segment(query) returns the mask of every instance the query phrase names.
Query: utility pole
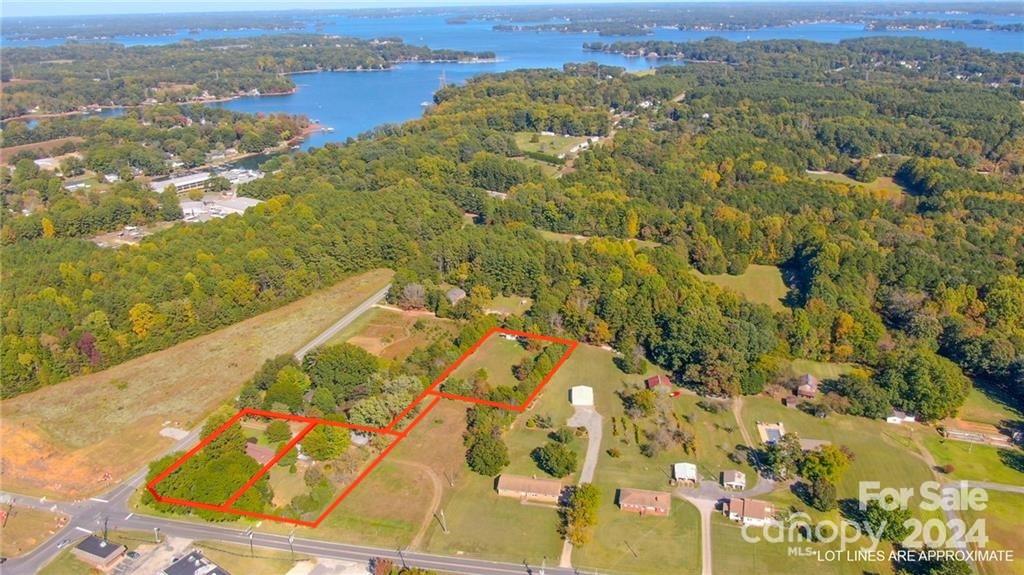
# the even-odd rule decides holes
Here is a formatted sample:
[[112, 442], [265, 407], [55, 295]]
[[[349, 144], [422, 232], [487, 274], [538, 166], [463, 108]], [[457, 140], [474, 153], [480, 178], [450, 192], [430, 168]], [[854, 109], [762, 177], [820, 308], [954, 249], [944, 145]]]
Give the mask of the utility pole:
[[109, 517], [105, 516], [103, 520], [104, 525], [103, 528], [103, 538], [104, 542], [108, 542], [108, 523]]
[[399, 557], [402, 564], [402, 569], [407, 569], [408, 567], [406, 563], [402, 551], [403, 553], [403, 548], [398, 548], [397, 551]]
[[293, 546], [294, 538], [294, 527], [289, 535], [288, 540], [291, 557], [291, 558], [294, 563], [294, 550]]
[[154, 542], [155, 544], [159, 544], [159, 531], [160, 531], [159, 527], [155, 527], [153, 528], [154, 534]]
[[254, 546], [253, 542], [254, 534], [251, 530], [249, 533], [250, 552], [251, 556], [255, 557], [254, 556]]
[[10, 517], [13, 512], [13, 510], [15, 499], [13, 498], [8, 502], [7, 511], [4, 515], [2, 525], [5, 528]]
[[447, 527], [445, 515], [443, 509], [440, 509], [438, 513], [434, 515], [438, 519], [441, 526], [444, 534], [450, 533]]
[[629, 543], [628, 541], [624, 541], [625, 544], [631, 553], [635, 558], [639, 558], [639, 554], [635, 551]]

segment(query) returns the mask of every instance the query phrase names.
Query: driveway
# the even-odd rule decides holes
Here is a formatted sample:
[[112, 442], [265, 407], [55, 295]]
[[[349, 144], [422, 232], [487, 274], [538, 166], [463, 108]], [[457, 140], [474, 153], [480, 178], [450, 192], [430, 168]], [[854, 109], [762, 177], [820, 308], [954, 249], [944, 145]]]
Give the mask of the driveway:
[[[598, 460], [602, 443], [603, 433], [603, 419], [593, 406], [574, 406], [575, 412], [566, 423], [571, 427], [584, 427], [588, 433], [588, 445], [583, 465], [580, 472], [577, 484], [591, 483]], [[564, 568], [571, 568], [572, 544], [566, 539], [563, 544], [559, 565]]]

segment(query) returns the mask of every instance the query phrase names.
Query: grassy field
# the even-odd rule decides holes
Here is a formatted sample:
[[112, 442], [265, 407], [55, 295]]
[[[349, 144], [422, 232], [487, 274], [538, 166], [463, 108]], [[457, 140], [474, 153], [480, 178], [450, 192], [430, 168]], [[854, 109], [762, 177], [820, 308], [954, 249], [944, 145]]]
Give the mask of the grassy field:
[[515, 135], [515, 141], [520, 150], [527, 152], [538, 152], [554, 156], [566, 153], [574, 146], [587, 141], [587, 138], [571, 136], [567, 137], [558, 135], [544, 135], [533, 132], [517, 132]]
[[47, 539], [60, 528], [60, 516], [46, 511], [24, 507], [14, 506], [10, 511], [6, 523], [0, 530], [0, 556], [9, 557], [17, 557], [30, 551]]
[[[909, 436], [912, 432], [910, 427], [889, 425], [884, 422], [851, 416], [831, 415], [827, 418], [817, 418], [796, 409], [785, 407], [775, 400], [761, 397], [744, 398], [743, 423], [752, 437], [757, 438], [756, 422], [783, 422], [787, 432], [796, 432], [801, 438], [826, 440], [838, 445], [845, 445], [854, 453], [855, 459], [837, 486], [839, 498], [857, 497], [859, 481], [879, 481], [882, 486], [918, 488], [922, 482], [933, 480], [933, 475], [927, 464], [919, 457]], [[919, 512], [923, 516], [933, 516]]]
[[808, 172], [807, 176], [812, 179], [825, 181], [842, 184], [867, 192], [869, 192], [878, 197], [896, 202], [900, 202], [906, 193], [905, 189], [894, 181], [891, 177], [878, 177], [874, 181], [866, 183], [855, 180], [843, 174], [832, 172], [826, 172], [822, 173], [814, 172]]
[[0, 424], [4, 440], [3, 461], [5, 489], [31, 494], [71, 498], [95, 494], [111, 487], [173, 444], [159, 433], [166, 426], [188, 429], [198, 424], [216, 407], [235, 395], [240, 386], [268, 358], [295, 350], [389, 282], [392, 271], [378, 270], [349, 278], [329, 288], [278, 309], [158, 352], [152, 353], [95, 374], [86, 375], [2, 402], [5, 416]]
[[[682, 500], [673, 500], [673, 511], [669, 518], [643, 517], [620, 511], [614, 504], [615, 490], [622, 487], [662, 490], [672, 490], [668, 484], [670, 463], [697, 459], [703, 468], [712, 466], [719, 456], [709, 445], [716, 442], [727, 444], [740, 440], [738, 433], [732, 435], [715, 428], [716, 421], [695, 419], [695, 434], [699, 437], [697, 457], [685, 455], [680, 448], [674, 448], [651, 458], [643, 456], [633, 440], [632, 429], [624, 431], [619, 423], [619, 436], [613, 433], [611, 417], [623, 421], [625, 417], [622, 402], [615, 393], [628, 385], [639, 384], [656, 370], [640, 375], [623, 373], [614, 365], [612, 352], [591, 346], [580, 345], [562, 369], [555, 374], [533, 411], [549, 415], [557, 425], [573, 413], [567, 397], [569, 387], [583, 383], [594, 388], [595, 408], [604, 416], [602, 447], [593, 482], [602, 492], [602, 501], [594, 540], [574, 553], [574, 564], [588, 569], [627, 573], [681, 573], [700, 572], [699, 519], [697, 510]], [[684, 396], [677, 398], [662, 397], [661, 401], [681, 414], [690, 412], [695, 398]], [[614, 447], [620, 451], [619, 457], [612, 457], [607, 451]], [[625, 545], [626, 540], [638, 556], [634, 556]], [[703, 450], [699, 445], [706, 440], [710, 448]], [[732, 416], [725, 412], [723, 418]]]
[[823, 362], [804, 359], [794, 359], [789, 362], [788, 370], [792, 376], [797, 376], [805, 374], [810, 374], [816, 377], [820, 380], [835, 379], [842, 375], [865, 370], [854, 364]]
[[387, 307], [375, 307], [334, 336], [328, 344], [334, 344], [347, 342], [360, 347], [375, 355], [391, 360], [401, 361], [415, 349], [424, 346], [442, 337], [450, 337], [457, 332], [458, 326], [455, 321], [439, 318], [428, 312], [404, 311]]
[[737, 275], [724, 274], [706, 275], [695, 270], [692, 272], [702, 279], [738, 293], [751, 302], [765, 304], [778, 311], [785, 309], [783, 301], [789, 291], [784, 282], [779, 268], [768, 265], [750, 264], [743, 274]]
[[218, 542], [197, 542], [196, 547], [200, 549], [205, 556], [230, 573], [253, 575], [284, 575], [295, 566], [296, 562], [309, 559], [304, 556], [297, 554], [294, 559], [288, 551], [280, 551], [265, 549], [255, 549], [255, 557], [250, 554], [249, 547], [227, 544]]
[[[790, 575], [794, 573], [819, 573], [833, 575], [861, 575], [865, 573], [892, 574], [891, 566], [886, 562], [864, 563], [844, 560], [828, 561], [819, 561], [816, 556], [800, 557], [789, 556], [789, 543], [772, 543], [764, 541], [753, 543], [743, 540], [741, 527], [725, 518], [721, 513], [715, 513], [712, 518], [713, 566], [713, 573], [729, 573], [767, 575]], [[799, 548], [809, 547], [817, 552], [836, 547], [817, 543], [813, 544], [799, 543]]]
[[1024, 458], [1019, 449], [1011, 450], [966, 442], [947, 440], [932, 432], [925, 432], [923, 443], [939, 465], [952, 464], [955, 470], [948, 476], [954, 479], [978, 480], [1017, 485], [1024, 485], [1024, 473], [1006, 464], [1003, 458], [1015, 451], [1018, 457]]
[[[593, 237], [573, 234], [553, 232], [547, 230], [537, 229], [538, 233], [544, 238], [550, 241], [565, 243], [572, 241], [586, 242]], [[634, 239], [629, 241], [638, 247], [645, 248], [653, 248], [661, 246], [660, 243], [652, 241]]]
[[483, 307], [490, 313], [496, 313], [500, 315], [522, 315], [528, 311], [532, 305], [533, 301], [529, 298], [518, 296], [496, 296]]
[[976, 382], [970, 391], [966, 401], [959, 411], [958, 417], [963, 420], [988, 424], [997, 426], [1011, 422], [1024, 420], [1024, 415], [1010, 404], [1008, 400], [982, 387]]
[[975, 511], [965, 511], [961, 513], [968, 527], [978, 520], [985, 520], [986, 535], [990, 538], [984, 548], [990, 550], [1009, 549], [1014, 551], [1014, 562], [978, 562], [979, 572], [983, 575], [1024, 575], [1024, 533], [1020, 530], [1021, 520], [1024, 515], [1024, 495], [992, 491], [988, 491], [989, 501], [985, 510]]
[[490, 387], [513, 387], [519, 384], [512, 371], [513, 367], [528, 358], [535, 356], [537, 352], [528, 351], [519, 341], [505, 339], [494, 333], [450, 375], [449, 379], [456, 378], [467, 380], [471, 380], [475, 372], [481, 369], [486, 370]]
[[653, 575], [667, 573], [678, 575], [696, 574], [701, 572], [699, 514], [691, 504], [679, 499], [673, 500], [671, 514], [667, 517], [640, 517], [636, 514], [620, 511], [614, 504], [614, 490], [610, 491], [601, 484], [603, 499], [593, 540], [584, 546], [573, 551], [573, 565], [585, 571], [609, 572], [626, 575]]

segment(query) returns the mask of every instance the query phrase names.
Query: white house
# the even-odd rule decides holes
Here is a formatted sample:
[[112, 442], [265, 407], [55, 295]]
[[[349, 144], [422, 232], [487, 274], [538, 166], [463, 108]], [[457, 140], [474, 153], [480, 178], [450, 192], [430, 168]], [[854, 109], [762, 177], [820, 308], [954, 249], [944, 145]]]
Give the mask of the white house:
[[730, 470], [721, 472], [721, 482], [723, 486], [728, 489], [739, 490], [744, 490], [746, 487], [746, 477], [745, 473], [737, 470]]
[[775, 510], [771, 504], [758, 500], [739, 498], [731, 498], [726, 502], [725, 510], [730, 520], [739, 522], [746, 525], [764, 526], [775, 522], [774, 516]]
[[686, 462], [680, 462], [674, 464], [672, 467], [672, 476], [674, 480], [695, 483], [698, 481], [697, 467], [695, 464]]
[[575, 406], [593, 406], [594, 404], [593, 391], [591, 387], [587, 386], [575, 386], [570, 389], [570, 403]]
[[894, 410], [891, 415], [886, 418], [886, 422], [892, 424], [898, 425], [904, 423], [911, 423], [916, 422], [916, 417], [908, 414], [902, 411]]

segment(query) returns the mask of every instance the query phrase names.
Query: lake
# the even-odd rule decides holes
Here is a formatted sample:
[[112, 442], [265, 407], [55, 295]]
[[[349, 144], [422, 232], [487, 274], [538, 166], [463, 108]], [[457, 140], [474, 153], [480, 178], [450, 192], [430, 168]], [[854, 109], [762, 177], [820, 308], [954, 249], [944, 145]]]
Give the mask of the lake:
[[[246, 97], [214, 105], [241, 112], [303, 114], [334, 130], [310, 136], [303, 144], [304, 149], [346, 139], [383, 124], [400, 122], [419, 117], [441, 82], [458, 83], [476, 75], [522, 68], [560, 68], [566, 62], [595, 61], [636, 71], [658, 65], [657, 61], [584, 51], [581, 45], [590, 41], [641, 40], [689, 41], [718, 36], [736, 41], [790, 38], [829, 42], [867, 36], [911, 36], [955, 41], [996, 51], [1024, 51], [1024, 34], [975, 30], [865, 31], [861, 25], [829, 23], [805, 24], [738, 32], [681, 31], [674, 29], [660, 29], [647, 36], [605, 38], [595, 34], [565, 34], [557, 32], [501, 32], [492, 30], [494, 22], [472, 21], [465, 24], [447, 24], [443, 15], [410, 14], [390, 17], [356, 17], [345, 15], [320, 17], [316, 28], [311, 21], [304, 31], [369, 38], [398, 35], [407, 42], [431, 47], [475, 51], [492, 51], [497, 54], [498, 62], [462, 64], [408, 64], [386, 71], [362, 72], [330, 72], [296, 75], [297, 93], [281, 96]], [[297, 32], [273, 30], [204, 30], [194, 34], [183, 31], [167, 36], [127, 37], [112, 39], [129, 45], [170, 43], [185, 39], [206, 39]], [[981, 14], [957, 14], [958, 18], [972, 19], [977, 18], [1006, 23], [1024, 18], [994, 17]], [[53, 40], [4, 43], [9, 46], [55, 44]]]

